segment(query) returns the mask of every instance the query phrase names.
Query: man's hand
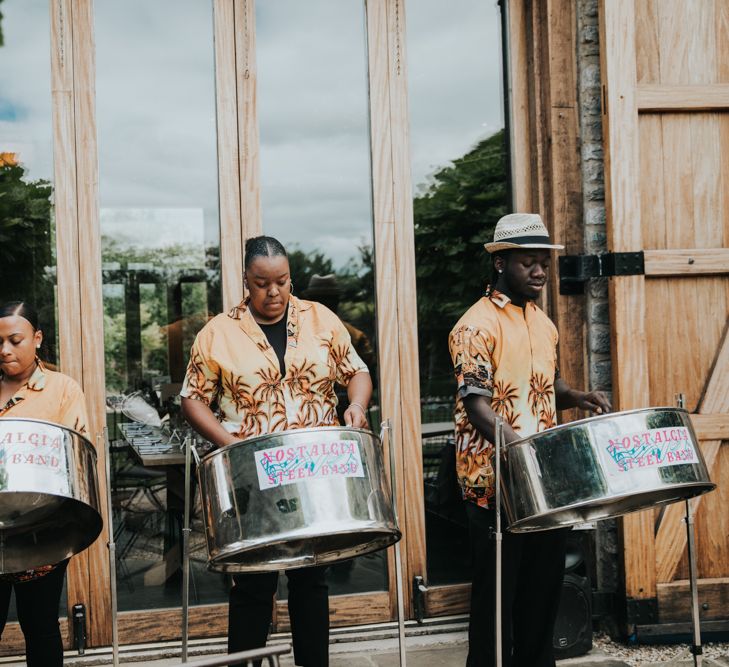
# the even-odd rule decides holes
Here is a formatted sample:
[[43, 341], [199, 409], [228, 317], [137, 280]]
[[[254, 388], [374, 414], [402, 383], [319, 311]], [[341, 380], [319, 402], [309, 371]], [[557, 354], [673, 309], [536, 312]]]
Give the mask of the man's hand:
[[594, 391], [592, 392], [580, 392], [577, 407], [584, 410], [589, 410], [598, 414], [605, 414], [610, 412], [612, 407], [606, 394], [601, 391]]

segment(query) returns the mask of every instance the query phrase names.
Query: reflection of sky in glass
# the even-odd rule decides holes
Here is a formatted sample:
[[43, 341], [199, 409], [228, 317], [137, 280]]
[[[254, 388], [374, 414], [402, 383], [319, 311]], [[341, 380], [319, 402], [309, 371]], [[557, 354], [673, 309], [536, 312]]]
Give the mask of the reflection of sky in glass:
[[18, 159], [27, 170], [29, 179], [52, 179], [52, 137], [50, 63], [50, 33], [48, 0], [6, 0], [1, 4], [4, 46], [0, 47], [0, 152], [18, 153]]
[[459, 0], [458, 4], [438, 0], [417, 0], [407, 4], [408, 69], [411, 129], [412, 178], [415, 191], [426, 181], [428, 176], [473, 148], [478, 141], [491, 135], [503, 127], [500, 12], [495, 0]]
[[[126, 240], [136, 237], [136, 243], [148, 247], [160, 247], [176, 242], [201, 242], [200, 220], [204, 218], [206, 242], [215, 244], [218, 238], [216, 133], [212, 12], [211, 3], [197, 0], [126, 0], [122, 3], [111, 0], [98, 0], [95, 5], [97, 60], [97, 105], [99, 145], [102, 234]], [[166, 209], [161, 214], [153, 213], [153, 209]], [[170, 218], [177, 221], [171, 232]], [[173, 209], [182, 209], [175, 218]]]
[[265, 233], [278, 237], [286, 244], [297, 244], [305, 251], [320, 249], [338, 266], [356, 254], [356, 245], [363, 240], [371, 245], [372, 233], [369, 153], [366, 54], [363, 2], [322, 0], [303, 3], [299, 0], [269, 0], [256, 4], [258, 83], [263, 221]]

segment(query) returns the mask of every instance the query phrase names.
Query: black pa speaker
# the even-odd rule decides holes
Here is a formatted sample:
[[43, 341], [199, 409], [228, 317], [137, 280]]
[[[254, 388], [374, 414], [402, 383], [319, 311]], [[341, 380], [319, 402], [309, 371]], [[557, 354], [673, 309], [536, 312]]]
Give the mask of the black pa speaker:
[[588, 653], [592, 649], [591, 590], [589, 578], [572, 573], [565, 573], [560, 600], [559, 609], [554, 629], [553, 642], [555, 656], [560, 659], [578, 656]]
[[589, 576], [587, 538], [586, 531], [573, 531], [568, 538], [565, 561], [565, 572], [553, 637], [553, 644], [555, 656], [560, 659], [578, 656], [588, 653], [592, 647], [592, 617], [591, 584]]

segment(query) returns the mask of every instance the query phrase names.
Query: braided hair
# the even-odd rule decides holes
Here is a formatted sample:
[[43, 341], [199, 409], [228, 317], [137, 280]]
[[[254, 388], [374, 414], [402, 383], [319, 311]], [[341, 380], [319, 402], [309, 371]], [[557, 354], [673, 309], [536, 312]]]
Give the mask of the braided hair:
[[253, 237], [246, 240], [245, 247], [245, 259], [244, 264], [246, 271], [257, 257], [267, 257], [282, 256], [287, 257], [287, 253], [283, 245], [276, 239], [271, 236], [261, 236]]

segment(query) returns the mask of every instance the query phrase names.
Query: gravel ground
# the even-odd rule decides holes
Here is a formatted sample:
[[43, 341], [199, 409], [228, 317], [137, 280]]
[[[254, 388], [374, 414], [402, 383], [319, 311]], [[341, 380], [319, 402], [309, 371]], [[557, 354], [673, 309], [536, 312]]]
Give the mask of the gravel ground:
[[[608, 655], [624, 661], [629, 665], [636, 667], [678, 659], [692, 660], [689, 650], [689, 646], [684, 644], [662, 645], [627, 645], [613, 641], [605, 634], [596, 634], [593, 638], [593, 646]], [[708, 658], [729, 658], [729, 643], [705, 643], [703, 647], [703, 657]]]

